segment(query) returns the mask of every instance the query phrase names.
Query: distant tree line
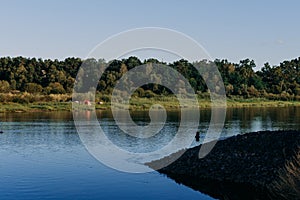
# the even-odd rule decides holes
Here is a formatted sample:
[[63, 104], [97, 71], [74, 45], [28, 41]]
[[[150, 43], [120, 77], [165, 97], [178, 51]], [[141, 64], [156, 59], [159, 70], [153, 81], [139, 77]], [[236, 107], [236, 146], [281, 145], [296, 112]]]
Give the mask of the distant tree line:
[[[110, 95], [116, 83], [126, 72], [139, 65], [150, 63], [166, 64], [179, 72], [188, 80], [195, 91], [200, 95], [208, 92], [207, 86], [193, 65], [202, 65], [208, 67], [213, 64], [217, 66], [222, 76], [228, 98], [237, 96], [244, 98], [259, 97], [277, 100], [300, 100], [300, 57], [289, 61], [285, 61], [276, 66], [271, 66], [267, 63], [258, 71], [253, 71], [256, 66], [255, 61], [247, 59], [242, 60], [238, 63], [233, 63], [226, 60], [202, 61], [191, 63], [185, 60], [181, 60], [168, 64], [159, 61], [155, 59], [150, 59], [142, 61], [135, 57], [107, 62], [102, 59], [91, 59], [83, 60], [79, 58], [67, 58], [62, 61], [57, 60], [16, 57], [2, 57], [0, 60], [0, 93], [22, 93], [24, 92], [41, 95], [58, 94], [68, 94], [72, 93], [75, 80], [78, 72], [81, 82], [85, 78], [90, 79], [97, 78], [97, 73], [88, 72], [96, 75], [93, 77], [86, 77], [87, 72], [84, 70], [91, 70], [92, 68], [79, 67], [83, 64], [92, 65], [102, 69], [107, 68], [98, 82], [97, 91], [104, 95]], [[172, 93], [169, 89], [157, 84], [149, 84], [140, 88], [136, 91], [136, 95], [143, 97], [151, 97], [157, 95], [168, 95]], [[162, 77], [166, 79], [171, 77]]]

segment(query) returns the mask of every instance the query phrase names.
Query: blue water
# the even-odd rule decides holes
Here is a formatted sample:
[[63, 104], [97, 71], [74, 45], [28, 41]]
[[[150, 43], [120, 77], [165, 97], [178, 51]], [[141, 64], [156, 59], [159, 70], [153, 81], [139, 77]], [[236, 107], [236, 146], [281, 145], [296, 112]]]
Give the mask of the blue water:
[[69, 114], [37, 114], [10, 114], [9, 117], [2, 115], [2, 121], [1, 126], [4, 133], [0, 135], [0, 199], [111, 199], [210, 199], [208, 196], [195, 191], [185, 186], [179, 185], [157, 172], [146, 173], [142, 174], [132, 174], [116, 171], [105, 166], [92, 157], [86, 150], [82, 144], [71, 120]]
[[[179, 184], [163, 175], [156, 172], [137, 174], [124, 173], [107, 167], [91, 156], [84, 147], [75, 129], [71, 113], [65, 112], [54, 112], [52, 113], [20, 113], [0, 114], [0, 129], [4, 131], [0, 136], [0, 199], [100, 199], [213, 199], [206, 195]], [[246, 109], [229, 109], [223, 131], [222, 137], [253, 131], [287, 129], [300, 129], [300, 109], [293, 107], [288, 108], [268, 108]], [[102, 112], [98, 116], [103, 122], [103, 129], [107, 130], [108, 136], [113, 140], [118, 133], [110, 113]], [[171, 113], [167, 120], [164, 137], [158, 138], [163, 141], [170, 139], [178, 124], [178, 113]], [[202, 111], [199, 129], [203, 131], [207, 128], [210, 117], [209, 111]], [[147, 113], [140, 112], [133, 114], [137, 123], [147, 123], [149, 119]], [[126, 138], [128, 148], [135, 149], [134, 143]], [[151, 146], [144, 145], [144, 150], [151, 149]], [[142, 146], [138, 146], [138, 151], [143, 151]]]

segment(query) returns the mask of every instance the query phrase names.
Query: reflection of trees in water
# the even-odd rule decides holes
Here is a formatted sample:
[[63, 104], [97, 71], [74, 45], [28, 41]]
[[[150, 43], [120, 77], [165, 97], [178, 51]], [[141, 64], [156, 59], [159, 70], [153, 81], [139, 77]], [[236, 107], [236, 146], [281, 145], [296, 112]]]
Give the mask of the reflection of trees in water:
[[249, 131], [255, 131], [252, 126], [254, 121], [261, 121], [261, 127], [265, 130], [276, 128], [283, 129], [299, 129], [300, 127], [299, 118], [300, 120], [300, 107], [290, 106], [284, 107], [256, 107], [234, 108], [228, 108], [226, 115], [226, 122], [229, 127], [236, 120], [239, 124], [239, 129]]
[[72, 113], [67, 111], [59, 111], [57, 112], [32, 112], [12, 113], [0, 113], [0, 117], [1, 121], [14, 122], [23, 122], [35, 120], [36, 122], [39, 118], [39, 121], [51, 121], [55, 122], [55, 121], [59, 122], [61, 121], [72, 120], [73, 118]]

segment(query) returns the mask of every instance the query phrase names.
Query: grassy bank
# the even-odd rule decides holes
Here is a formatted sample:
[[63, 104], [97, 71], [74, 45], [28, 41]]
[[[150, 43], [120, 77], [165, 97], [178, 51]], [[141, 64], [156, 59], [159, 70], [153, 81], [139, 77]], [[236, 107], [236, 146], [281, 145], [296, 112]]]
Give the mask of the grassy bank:
[[251, 99], [227, 99], [227, 107], [273, 107], [292, 106], [300, 106], [300, 101], [286, 101], [274, 100], [270, 100], [262, 98], [253, 98]]
[[[244, 99], [238, 98], [233, 99], [229, 98], [227, 98], [226, 102], [226, 106], [229, 107], [263, 107], [273, 107], [294, 106], [300, 106], [300, 101], [281, 101], [269, 100], [261, 98]], [[178, 109], [180, 108], [178, 100], [174, 97], [156, 97], [152, 98], [132, 98], [130, 104], [131, 102], [131, 109], [135, 109], [139, 110], [148, 109], [154, 104], [158, 104], [162, 105], [165, 109]], [[211, 102], [209, 99], [205, 99], [199, 98], [198, 100], [200, 109], [201, 108], [210, 108], [211, 106]], [[183, 106], [185, 108], [190, 108], [190, 105], [188, 103], [184, 103]], [[224, 106], [221, 103], [220, 106]]]
[[[14, 102], [0, 102], [0, 112], [29, 112], [52, 111], [71, 111], [72, 107], [72, 103], [70, 101], [66, 102], [44, 101], [37, 102], [22, 103]], [[135, 97], [131, 98], [130, 103], [130, 110], [148, 110], [152, 106], [159, 109], [158, 104], [162, 106], [168, 110], [176, 110], [180, 109], [178, 100], [174, 97], [170, 96], [171, 97], [163, 97], [141, 98]], [[300, 106], [300, 101], [278, 101], [270, 100], [259, 98], [246, 99], [236, 98], [227, 98], [227, 107], [272, 107], [295, 106]], [[199, 98], [198, 100], [200, 108], [208, 108], [212, 105], [209, 99], [205, 99]], [[110, 102], [103, 102], [103, 104], [92, 104], [93, 107], [95, 105], [96, 109], [107, 110], [105, 109], [110, 109]], [[181, 106], [184, 108], [192, 108], [187, 101]], [[91, 106], [83, 105], [87, 109], [91, 109]], [[122, 107], [121, 103], [119, 106]]]
[[0, 112], [32, 112], [51, 111], [67, 111], [71, 110], [72, 104], [67, 102], [45, 102], [25, 103], [17, 103], [9, 102], [7, 103], [1, 103], [0, 106]]

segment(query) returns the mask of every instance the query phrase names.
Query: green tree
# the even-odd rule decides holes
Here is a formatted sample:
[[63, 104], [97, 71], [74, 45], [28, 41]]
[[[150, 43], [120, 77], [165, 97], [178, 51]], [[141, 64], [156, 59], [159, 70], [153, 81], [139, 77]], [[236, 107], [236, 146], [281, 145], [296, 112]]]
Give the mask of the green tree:
[[50, 94], [64, 94], [65, 92], [64, 88], [63, 87], [60, 83], [56, 82], [54, 83], [50, 83], [47, 89], [49, 91], [46, 91]]
[[41, 85], [34, 83], [29, 83], [25, 84], [25, 91], [29, 93], [41, 93], [43, 89]]
[[10, 91], [10, 83], [9, 85], [8, 81], [2, 80], [0, 80], [0, 91], [1, 93], [5, 93]]

